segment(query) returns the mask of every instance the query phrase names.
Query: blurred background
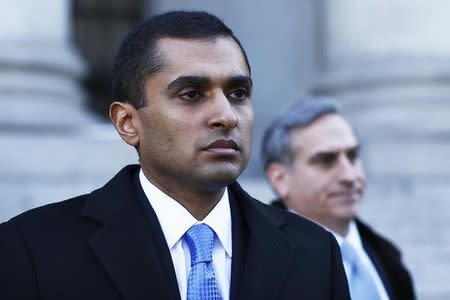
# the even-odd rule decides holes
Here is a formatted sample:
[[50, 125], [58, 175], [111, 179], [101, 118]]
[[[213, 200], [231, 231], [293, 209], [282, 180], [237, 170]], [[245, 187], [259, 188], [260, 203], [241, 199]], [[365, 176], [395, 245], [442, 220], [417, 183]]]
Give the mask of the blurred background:
[[203, 9], [218, 15], [232, 28], [245, 47], [253, 69], [255, 118], [255, 126], [252, 161], [240, 180], [249, 192], [266, 203], [274, 197], [264, 178], [259, 153], [262, 132], [272, 119], [294, 102], [307, 95], [325, 95], [334, 97], [342, 103], [346, 115], [356, 130], [363, 146], [363, 158], [368, 178], [368, 188], [362, 213], [363, 217], [378, 230], [390, 238], [402, 249], [405, 262], [412, 273], [420, 299], [450, 299], [448, 277], [450, 271], [450, 36], [445, 28], [450, 25], [450, 2], [442, 0], [364, 0], [360, 1], [292, 0], [279, 1], [261, 0], [196, 1], [166, 0], [19, 0], [11, 1], [0, 0], [0, 178], [0, 223], [30, 208], [88, 192], [102, 185], [126, 164], [138, 162], [134, 150], [121, 141], [107, 120], [107, 110], [111, 95], [110, 85], [112, 60], [119, 42], [132, 26], [147, 16], [172, 9]]

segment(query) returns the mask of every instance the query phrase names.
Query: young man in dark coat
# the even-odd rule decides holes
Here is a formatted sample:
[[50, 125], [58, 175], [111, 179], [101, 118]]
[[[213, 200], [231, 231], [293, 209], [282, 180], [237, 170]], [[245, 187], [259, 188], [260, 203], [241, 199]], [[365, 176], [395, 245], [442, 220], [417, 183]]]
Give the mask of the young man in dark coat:
[[251, 198], [235, 181], [249, 160], [253, 120], [252, 87], [250, 67], [244, 49], [230, 29], [214, 16], [203, 12], [181, 12], [165, 13], [151, 18], [133, 30], [124, 40], [117, 55], [113, 76], [114, 100], [110, 107], [110, 117], [117, 131], [126, 143], [137, 149], [140, 165], [127, 166], [103, 187], [91, 193], [29, 211], [0, 225], [0, 299], [286, 299], [349, 299], [348, 288], [338, 246], [332, 235], [310, 221], [267, 206]]

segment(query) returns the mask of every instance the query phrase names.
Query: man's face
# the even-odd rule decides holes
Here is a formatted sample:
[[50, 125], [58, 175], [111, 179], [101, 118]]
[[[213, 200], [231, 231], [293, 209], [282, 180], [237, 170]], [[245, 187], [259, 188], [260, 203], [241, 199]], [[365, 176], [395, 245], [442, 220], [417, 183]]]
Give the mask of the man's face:
[[287, 185], [286, 204], [298, 212], [311, 219], [326, 226], [333, 228], [336, 222], [349, 221], [356, 216], [358, 207], [361, 201], [365, 186], [365, 177], [360, 159], [358, 155], [359, 150], [358, 143], [354, 134], [348, 123], [341, 116], [334, 114], [330, 114], [322, 117], [313, 122], [309, 127], [292, 130], [291, 134], [292, 148], [295, 154], [295, 158], [292, 167], [288, 172]]
[[138, 144], [142, 168], [151, 181], [162, 187], [173, 186], [210, 190], [222, 188], [235, 180], [244, 169], [249, 159], [253, 121], [253, 109], [251, 100], [252, 84], [247, 66], [240, 48], [231, 38], [218, 38], [214, 40], [163, 38], [158, 41], [157, 46], [162, 55], [165, 66], [163, 70], [147, 80], [145, 88], [148, 105], [138, 110], [140, 124]]

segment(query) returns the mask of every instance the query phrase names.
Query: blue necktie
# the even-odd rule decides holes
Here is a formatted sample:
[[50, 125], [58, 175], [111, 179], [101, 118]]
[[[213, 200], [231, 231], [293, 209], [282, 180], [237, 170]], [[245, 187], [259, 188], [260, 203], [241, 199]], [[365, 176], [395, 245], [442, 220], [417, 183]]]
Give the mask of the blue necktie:
[[191, 270], [188, 278], [187, 289], [187, 300], [222, 299], [216, 279], [212, 262], [212, 251], [214, 243], [215, 235], [214, 231], [206, 224], [198, 224], [193, 226], [187, 231], [183, 237], [188, 246], [191, 257]]
[[374, 281], [368, 270], [359, 259], [358, 255], [355, 250], [348, 242], [344, 241], [341, 246], [341, 253], [343, 258], [350, 266], [352, 271], [351, 276], [348, 280], [350, 291], [351, 296], [352, 300], [379, 300], [381, 299], [377, 289]]

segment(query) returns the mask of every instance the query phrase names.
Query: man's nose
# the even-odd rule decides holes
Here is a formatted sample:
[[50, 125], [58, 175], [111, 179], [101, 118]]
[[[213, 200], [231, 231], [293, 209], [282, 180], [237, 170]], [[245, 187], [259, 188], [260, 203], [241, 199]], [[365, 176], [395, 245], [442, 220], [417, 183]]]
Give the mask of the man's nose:
[[216, 94], [209, 102], [210, 108], [210, 115], [208, 121], [208, 126], [211, 128], [217, 128], [230, 129], [236, 127], [238, 124], [238, 119], [232, 105], [226, 95], [221, 91]]
[[355, 183], [357, 181], [358, 177], [358, 172], [357, 167], [354, 162], [350, 161], [347, 157], [342, 157], [339, 162], [339, 179], [342, 183], [351, 184]]

